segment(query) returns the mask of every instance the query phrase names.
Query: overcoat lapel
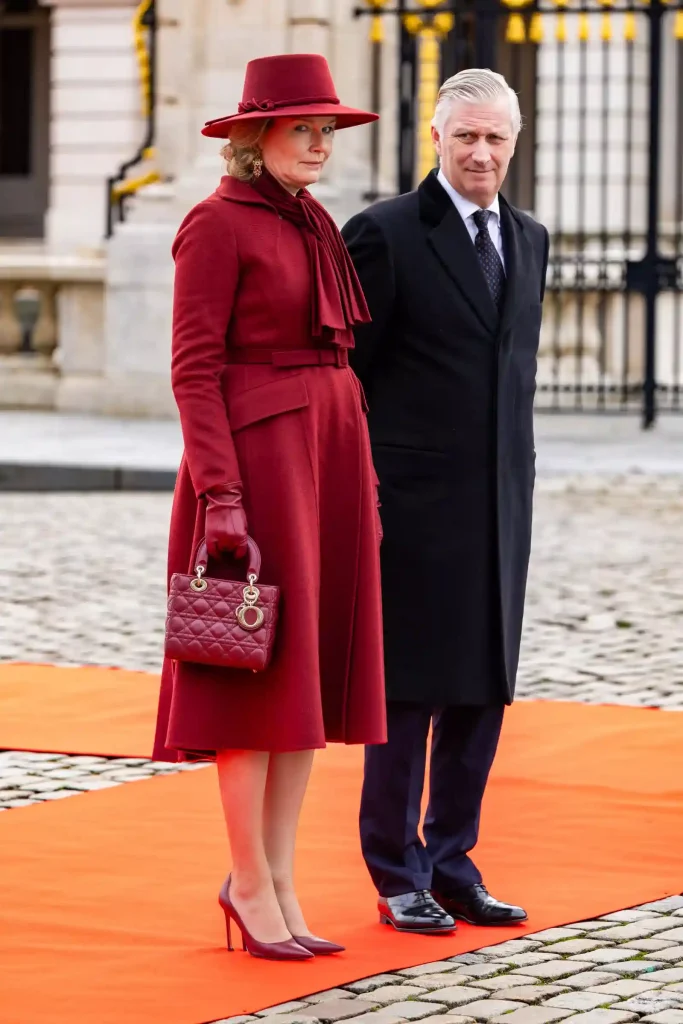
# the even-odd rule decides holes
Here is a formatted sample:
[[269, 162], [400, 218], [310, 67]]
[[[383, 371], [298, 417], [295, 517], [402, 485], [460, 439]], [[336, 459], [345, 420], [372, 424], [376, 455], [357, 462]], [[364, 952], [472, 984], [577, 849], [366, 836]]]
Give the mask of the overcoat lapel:
[[440, 261], [484, 326], [491, 334], [495, 334], [499, 326], [499, 316], [478, 259], [470, 236], [461, 216], [448, 195], [437, 180], [434, 170], [419, 186], [420, 215], [427, 228], [429, 243]]
[[527, 308], [533, 300], [528, 269], [532, 264], [532, 249], [521, 223], [506, 200], [500, 196], [500, 208], [506, 276], [506, 284], [505, 297], [499, 325], [502, 333], [508, 328], [519, 312]]

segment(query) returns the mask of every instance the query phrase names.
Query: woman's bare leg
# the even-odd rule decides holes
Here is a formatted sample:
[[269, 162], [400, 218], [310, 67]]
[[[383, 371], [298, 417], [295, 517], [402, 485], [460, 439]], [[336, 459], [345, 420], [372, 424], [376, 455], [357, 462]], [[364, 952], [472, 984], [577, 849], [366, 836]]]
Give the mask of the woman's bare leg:
[[306, 924], [295, 892], [293, 879], [296, 837], [299, 817], [313, 762], [314, 750], [306, 750], [286, 753], [271, 754], [265, 792], [264, 815], [264, 837], [265, 853], [270, 869], [276, 894], [287, 926], [292, 935], [306, 936], [311, 934]]
[[218, 751], [217, 761], [220, 791], [232, 856], [232, 878], [230, 895], [246, 927], [257, 940], [268, 943], [288, 940], [290, 936], [275, 892], [264, 841], [264, 802], [271, 755], [267, 752], [232, 750]]

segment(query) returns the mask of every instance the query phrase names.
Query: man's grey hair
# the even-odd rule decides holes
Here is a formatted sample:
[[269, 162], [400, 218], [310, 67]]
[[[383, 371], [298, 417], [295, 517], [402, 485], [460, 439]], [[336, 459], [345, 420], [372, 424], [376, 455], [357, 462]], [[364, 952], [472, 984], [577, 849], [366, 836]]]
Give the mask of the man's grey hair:
[[509, 102], [513, 135], [517, 136], [522, 126], [522, 119], [517, 94], [508, 84], [503, 76], [488, 69], [468, 69], [460, 72], [446, 80], [441, 86], [432, 123], [433, 127], [443, 136], [452, 103], [457, 102], [475, 105], [490, 103], [505, 98]]

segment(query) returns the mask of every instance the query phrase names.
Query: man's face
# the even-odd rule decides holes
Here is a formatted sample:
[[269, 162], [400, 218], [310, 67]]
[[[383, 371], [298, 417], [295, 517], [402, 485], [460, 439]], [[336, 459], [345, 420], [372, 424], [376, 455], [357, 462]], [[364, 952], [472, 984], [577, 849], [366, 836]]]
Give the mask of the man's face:
[[490, 205], [504, 182], [516, 142], [512, 127], [510, 104], [506, 98], [489, 104], [452, 103], [442, 136], [433, 126], [432, 136], [444, 175], [458, 193], [484, 209]]

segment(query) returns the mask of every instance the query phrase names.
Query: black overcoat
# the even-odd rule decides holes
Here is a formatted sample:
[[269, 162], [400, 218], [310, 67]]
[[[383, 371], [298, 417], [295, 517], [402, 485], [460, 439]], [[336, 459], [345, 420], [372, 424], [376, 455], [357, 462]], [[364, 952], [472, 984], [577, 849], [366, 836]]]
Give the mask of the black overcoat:
[[434, 706], [512, 702], [517, 672], [530, 545], [535, 462], [533, 415], [537, 354], [548, 252], [547, 229], [500, 198], [506, 277], [505, 301], [500, 315], [494, 305], [464, 221], [432, 171], [415, 192], [375, 204], [347, 222], [342, 232], [364, 289], [373, 321], [357, 329], [353, 366], [368, 395], [370, 432], [378, 475], [383, 526], [382, 565], [387, 698], [419, 702]]

